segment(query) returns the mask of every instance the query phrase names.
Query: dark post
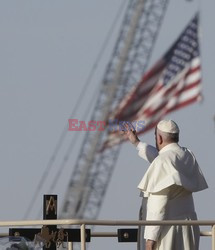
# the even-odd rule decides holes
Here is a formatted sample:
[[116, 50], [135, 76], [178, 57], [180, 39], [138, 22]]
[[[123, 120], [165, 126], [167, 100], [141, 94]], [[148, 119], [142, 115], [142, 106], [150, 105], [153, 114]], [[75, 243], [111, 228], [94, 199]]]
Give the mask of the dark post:
[[[43, 206], [43, 219], [46, 220], [56, 220], [57, 218], [57, 195], [44, 195]], [[49, 233], [56, 232], [57, 230], [57, 226], [55, 225], [51, 225], [47, 226], [49, 230]], [[51, 244], [49, 248], [44, 247], [44, 249], [55, 250], [56, 250], [56, 245], [54, 241], [51, 241]]]

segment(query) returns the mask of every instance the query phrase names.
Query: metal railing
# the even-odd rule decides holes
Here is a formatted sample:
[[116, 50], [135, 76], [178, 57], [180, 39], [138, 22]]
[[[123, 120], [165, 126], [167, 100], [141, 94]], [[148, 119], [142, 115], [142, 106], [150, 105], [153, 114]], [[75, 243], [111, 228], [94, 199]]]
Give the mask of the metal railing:
[[[81, 239], [81, 250], [86, 250], [86, 226], [107, 226], [105, 227], [114, 226], [114, 227], [121, 226], [134, 226], [159, 225], [191, 225], [208, 226], [212, 227], [211, 231], [202, 231], [201, 236], [212, 236], [212, 250], [215, 250], [215, 220], [195, 220], [191, 221], [181, 220], [177, 220], [155, 221], [144, 221], [122, 220], [89, 220], [65, 219], [63, 220], [38, 220], [16, 221], [0, 221], [0, 227], [6, 227], [29, 226], [38, 226], [53, 225], [57, 225], [64, 226], [62, 225], [78, 226], [80, 227]], [[117, 233], [113, 232], [92, 232], [90, 237], [117, 237]], [[68, 246], [69, 250], [73, 249], [71, 241]]]

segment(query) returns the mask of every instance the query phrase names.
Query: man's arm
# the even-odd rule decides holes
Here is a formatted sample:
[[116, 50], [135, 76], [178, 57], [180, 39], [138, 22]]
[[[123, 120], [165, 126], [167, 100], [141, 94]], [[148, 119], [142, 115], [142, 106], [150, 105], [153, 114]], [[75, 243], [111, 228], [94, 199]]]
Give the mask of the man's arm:
[[138, 154], [140, 157], [147, 161], [151, 163], [158, 155], [158, 150], [154, 147], [153, 146], [146, 143], [140, 142], [139, 142], [137, 146]]
[[138, 153], [139, 156], [145, 160], [151, 163], [157, 156], [158, 154], [158, 152], [156, 148], [152, 146], [147, 144], [147, 143], [140, 142], [140, 141], [138, 137], [134, 128], [131, 128], [132, 124], [131, 123], [129, 127], [126, 123], [125, 128], [125, 132], [128, 138], [132, 144], [136, 147], [139, 152]]
[[[168, 200], [169, 190], [168, 188], [166, 189], [161, 191], [155, 194], [150, 193], [147, 204], [147, 211], [146, 220], [163, 220], [165, 219], [166, 211], [166, 207]], [[146, 226], [145, 228], [144, 237], [146, 240], [146, 247], [151, 245], [152, 246], [157, 241], [160, 234], [161, 227], [159, 226]]]

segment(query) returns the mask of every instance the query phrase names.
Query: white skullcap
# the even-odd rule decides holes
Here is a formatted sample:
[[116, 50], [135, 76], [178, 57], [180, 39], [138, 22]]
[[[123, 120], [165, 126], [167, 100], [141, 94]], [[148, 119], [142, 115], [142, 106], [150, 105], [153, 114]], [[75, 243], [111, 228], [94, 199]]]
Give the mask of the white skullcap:
[[157, 125], [157, 127], [160, 131], [170, 133], [179, 133], [179, 128], [178, 126], [174, 121], [170, 120], [161, 120]]

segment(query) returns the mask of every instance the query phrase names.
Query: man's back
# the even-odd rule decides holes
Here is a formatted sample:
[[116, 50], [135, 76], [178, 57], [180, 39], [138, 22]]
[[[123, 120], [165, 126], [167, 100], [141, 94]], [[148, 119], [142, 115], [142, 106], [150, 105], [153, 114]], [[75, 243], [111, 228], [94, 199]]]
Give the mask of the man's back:
[[177, 185], [182, 187], [188, 191], [192, 192], [196, 192], [204, 189], [208, 187], [203, 175], [195, 158], [192, 152], [185, 148], [181, 147], [176, 143], [171, 143], [166, 146], [159, 151], [159, 155], [154, 159], [146, 172], [142, 180], [138, 186], [139, 189], [147, 195], [148, 192], [153, 193], [158, 192], [173, 185]]
[[[127, 128], [126, 132], [129, 140], [137, 147], [139, 156], [148, 161], [150, 165], [138, 186], [142, 194], [141, 196], [147, 197], [146, 216], [146, 220], [163, 220], [174, 219], [193, 220], [197, 219], [195, 211], [192, 193], [206, 189], [208, 187], [204, 177], [199, 167], [195, 157], [191, 151], [178, 145], [180, 131], [178, 125], [173, 120], [162, 120], [157, 125], [155, 129], [155, 140], [156, 148], [145, 143], [141, 143], [134, 129]], [[146, 241], [145, 246], [147, 250], [198, 250], [199, 240], [199, 228], [195, 226], [145, 226], [144, 237], [141, 230], [139, 232], [139, 249], [144, 249], [142, 242], [144, 238]]]
[[[176, 143], [171, 143], [160, 150], [158, 155], [154, 158], [140, 183], [138, 187], [148, 199], [147, 204], [147, 211], [146, 220], [196, 220], [197, 216], [195, 210], [192, 193], [207, 188], [207, 184], [195, 158], [195, 157], [191, 151], [185, 148], [181, 147]], [[199, 245], [199, 226], [166, 226], [162, 227], [156, 226], [146, 226], [144, 236], [145, 239], [153, 239], [156, 243], [153, 249], [178, 250], [197, 250]], [[146, 154], [151, 155], [145, 151], [142, 155]], [[152, 150], [152, 147], [144, 147], [149, 149]]]

